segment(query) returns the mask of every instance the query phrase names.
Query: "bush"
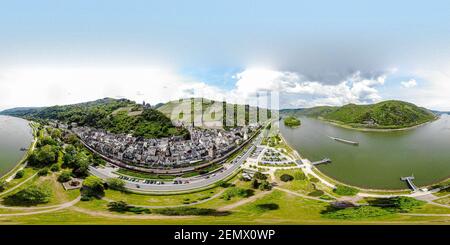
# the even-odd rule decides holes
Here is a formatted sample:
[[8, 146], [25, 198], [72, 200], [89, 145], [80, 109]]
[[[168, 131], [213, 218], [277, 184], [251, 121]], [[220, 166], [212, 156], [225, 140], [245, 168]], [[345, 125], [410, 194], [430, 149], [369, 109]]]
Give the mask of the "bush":
[[267, 203], [263, 204], [260, 204], [256, 205], [256, 208], [262, 211], [268, 211], [275, 210], [279, 209], [279, 205], [275, 203]]
[[323, 216], [327, 218], [336, 219], [359, 219], [377, 217], [383, 216], [391, 214], [391, 212], [382, 208], [378, 207], [368, 206], [361, 206], [357, 207], [354, 207], [341, 209], [337, 209], [333, 207], [329, 209], [322, 213]]
[[252, 190], [236, 187], [231, 187], [225, 191], [222, 197], [223, 199], [228, 200], [229, 200], [234, 197], [241, 197], [245, 198], [250, 196], [254, 193], [253, 192]]
[[280, 180], [284, 182], [288, 182], [294, 180], [294, 177], [288, 174], [284, 174], [280, 176]]
[[51, 189], [46, 186], [42, 186], [32, 185], [27, 188], [20, 191], [14, 194], [9, 196], [4, 200], [5, 204], [10, 205], [34, 205], [49, 202], [52, 194]]
[[17, 179], [19, 179], [23, 177], [25, 173], [24, 170], [20, 170], [15, 174], [14, 178]]
[[300, 170], [298, 170], [294, 172], [293, 175], [294, 179], [297, 180], [305, 180], [306, 178], [305, 174]]
[[341, 185], [337, 185], [335, 189], [332, 191], [335, 193], [342, 196], [352, 196], [356, 195], [359, 191], [358, 189], [352, 187]]
[[313, 183], [317, 183], [321, 181], [317, 178], [313, 177], [312, 178], [311, 177], [309, 181]]
[[251, 182], [251, 186], [253, 189], [257, 189], [259, 187], [259, 183], [257, 179], [255, 178], [253, 178]]
[[83, 182], [83, 186], [81, 190], [82, 194], [82, 195], [90, 197], [96, 197], [103, 196], [104, 194], [104, 185], [102, 179], [99, 178], [95, 176], [88, 176]]
[[60, 170], [60, 166], [57, 164], [53, 164], [52, 166], [51, 164], [50, 170], [53, 172], [58, 172]]
[[111, 178], [107, 180], [108, 189], [109, 188], [110, 188], [114, 190], [123, 191], [125, 191], [125, 182], [123, 180], [116, 178]]
[[390, 198], [390, 201], [397, 210], [401, 212], [406, 212], [423, 205], [427, 202], [419, 200], [411, 197], [400, 196], [398, 197]]
[[59, 175], [57, 180], [62, 183], [66, 182], [71, 180], [71, 172], [69, 171], [65, 171], [63, 172]]
[[3, 180], [0, 180], [0, 192], [4, 191], [5, 190], [7, 186], [7, 182]]
[[111, 202], [107, 204], [109, 210], [111, 211], [120, 212], [122, 213], [128, 211], [129, 206], [126, 202], [122, 201], [118, 201], [116, 202]]
[[49, 171], [49, 169], [47, 168], [43, 168], [39, 170], [37, 174], [40, 176], [44, 176], [48, 175]]
[[307, 194], [310, 196], [316, 197], [320, 197], [320, 196], [324, 195], [324, 191], [320, 190], [315, 190]]
[[256, 172], [253, 177], [254, 178], [258, 180], [266, 180], [267, 178], [268, 177], [260, 172]]
[[260, 183], [258, 188], [263, 191], [270, 190], [271, 190], [272, 186], [270, 185], [268, 181], [264, 180]]
[[212, 216], [220, 215], [224, 215], [228, 213], [224, 212], [219, 212], [214, 209], [203, 208], [185, 207], [180, 207], [178, 208], [170, 208], [156, 209], [152, 210], [153, 213], [162, 214], [160, 215], [177, 216], [190, 216], [192, 215], [197, 216], [214, 215]]

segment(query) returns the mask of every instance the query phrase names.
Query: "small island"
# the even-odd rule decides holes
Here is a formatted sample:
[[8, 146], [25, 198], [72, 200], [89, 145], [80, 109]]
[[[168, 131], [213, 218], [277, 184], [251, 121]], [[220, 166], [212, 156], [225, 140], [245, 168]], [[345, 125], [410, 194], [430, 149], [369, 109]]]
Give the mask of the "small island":
[[290, 127], [297, 127], [301, 125], [301, 121], [295, 117], [291, 116], [288, 116], [284, 118], [284, 125]]

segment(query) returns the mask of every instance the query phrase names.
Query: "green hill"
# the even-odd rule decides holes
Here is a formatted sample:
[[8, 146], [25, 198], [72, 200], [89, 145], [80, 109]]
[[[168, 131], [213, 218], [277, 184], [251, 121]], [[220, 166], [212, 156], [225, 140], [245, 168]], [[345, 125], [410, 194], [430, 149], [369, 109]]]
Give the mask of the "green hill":
[[147, 138], [157, 138], [178, 135], [188, 136], [188, 131], [182, 128], [175, 127], [167, 116], [157, 110], [150, 108], [145, 108], [141, 105], [126, 99], [118, 99], [106, 98], [90, 102], [69, 105], [38, 108], [28, 108], [25, 110], [21, 108], [6, 110], [0, 113], [4, 115], [17, 116], [31, 119], [56, 120], [68, 123], [76, 123], [81, 126], [87, 126], [104, 129], [114, 133], [130, 133], [136, 136], [141, 136]]
[[[157, 107], [157, 110], [163, 113], [174, 122], [182, 122], [189, 125], [192, 121], [191, 116], [192, 108], [194, 108], [194, 117], [195, 125], [202, 125], [206, 127], [222, 127], [224, 119], [224, 107], [225, 109], [225, 113], [226, 125], [230, 126], [239, 125], [245, 125], [247, 120], [250, 123], [256, 123], [258, 118], [257, 107], [239, 104], [226, 103], [225, 107], [221, 101], [216, 101], [203, 98], [190, 98], [186, 99], [183, 99], [171, 101]], [[263, 108], [260, 108], [259, 121], [262, 122], [267, 120], [267, 110]], [[238, 115], [236, 122], [234, 117], [235, 109]], [[247, 106], [249, 110], [245, 110]]]
[[400, 101], [391, 100], [369, 105], [362, 105], [350, 104], [339, 107], [316, 107], [305, 109], [287, 111], [281, 112], [285, 114], [294, 114], [314, 117], [344, 125], [357, 128], [393, 129], [411, 127], [434, 120], [437, 116], [427, 109], [419, 107], [411, 103]]

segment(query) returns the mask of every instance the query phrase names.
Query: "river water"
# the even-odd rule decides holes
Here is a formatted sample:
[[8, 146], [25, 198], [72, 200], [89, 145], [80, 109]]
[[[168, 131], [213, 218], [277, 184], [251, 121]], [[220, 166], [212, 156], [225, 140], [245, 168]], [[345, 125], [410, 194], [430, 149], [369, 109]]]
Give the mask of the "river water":
[[22, 147], [27, 148], [29, 147], [33, 139], [32, 130], [29, 125], [28, 121], [18, 118], [4, 116], [0, 116], [0, 176], [2, 176], [15, 167], [17, 163], [21, 160], [25, 153], [26, 152], [20, 150]]
[[[450, 177], [450, 115], [443, 115], [440, 119], [412, 130], [385, 132], [365, 132], [338, 127], [316, 119], [301, 117], [302, 125], [297, 128], [289, 128], [280, 123], [280, 129], [284, 137], [292, 147], [296, 149], [302, 156], [312, 161], [320, 160], [326, 157], [331, 159], [332, 163], [317, 166], [323, 173], [341, 182], [365, 188], [382, 189], [402, 189], [407, 188], [407, 184], [400, 180], [400, 177], [414, 175], [414, 183], [419, 186], [431, 184], [443, 179]], [[359, 142], [358, 146], [347, 144], [333, 140], [328, 136]]]

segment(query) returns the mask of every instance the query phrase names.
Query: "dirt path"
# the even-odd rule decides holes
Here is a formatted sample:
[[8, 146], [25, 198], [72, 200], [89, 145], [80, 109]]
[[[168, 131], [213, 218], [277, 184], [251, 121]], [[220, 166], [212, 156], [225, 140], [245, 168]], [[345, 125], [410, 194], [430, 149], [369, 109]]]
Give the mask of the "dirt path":
[[53, 208], [42, 210], [24, 213], [18, 213], [4, 214], [0, 214], [0, 217], [19, 216], [35, 215], [38, 214], [54, 212], [60, 210], [70, 207], [74, 205], [80, 201], [81, 197], [79, 197], [74, 200], [70, 202], [65, 203], [60, 205], [55, 206], [55, 208]]
[[228, 211], [236, 208], [240, 206], [244, 205], [248, 203], [256, 200], [270, 193], [272, 193], [272, 191], [264, 191], [255, 195], [237, 202], [232, 204], [221, 207], [216, 210], [220, 212], [227, 211]]
[[10, 189], [4, 192], [0, 193], [0, 196], [2, 196], [15, 190], [16, 189], [29, 181], [37, 175], [37, 173], [35, 173], [24, 181]]
[[317, 197], [314, 197], [302, 194], [286, 189], [285, 189], [278, 187], [274, 187], [274, 189], [276, 189], [293, 195], [307, 199], [309, 199], [324, 202], [334, 202], [334, 200], [324, 200]]

